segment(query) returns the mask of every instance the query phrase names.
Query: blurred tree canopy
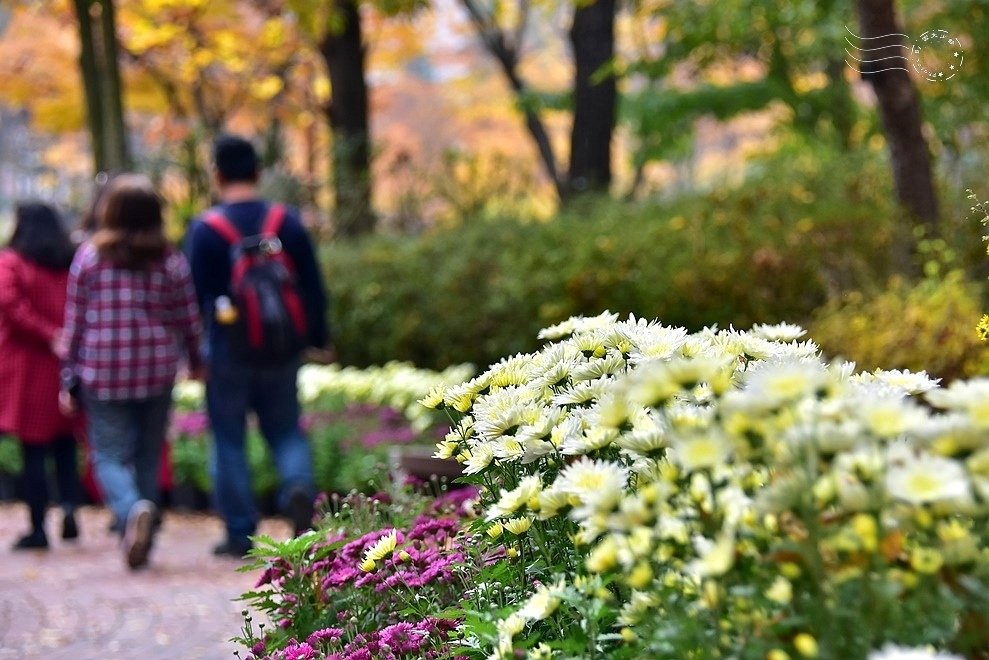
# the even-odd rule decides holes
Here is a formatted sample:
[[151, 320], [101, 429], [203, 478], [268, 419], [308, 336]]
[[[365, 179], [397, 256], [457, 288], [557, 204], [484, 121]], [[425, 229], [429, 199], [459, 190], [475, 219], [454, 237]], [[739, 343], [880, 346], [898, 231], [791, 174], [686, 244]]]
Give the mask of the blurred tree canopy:
[[[6, 104], [29, 109], [39, 129], [74, 131], [87, 121], [96, 168], [124, 169], [133, 161], [153, 173], [185, 217], [209, 200], [205, 146], [217, 131], [231, 129], [258, 135], [266, 166], [296, 179], [306, 205], [333, 210], [336, 235], [359, 236], [376, 230], [383, 196], [399, 197], [388, 178], [396, 168], [375, 163], [395, 134], [431, 149], [436, 114], [472, 128], [460, 137], [445, 135], [437, 153], [482, 151], [484, 131], [495, 135], [493, 115], [475, 116], [479, 102], [520, 114], [509, 140], [494, 139], [504, 151], [537, 164], [543, 175], [529, 177], [533, 195], [550, 187], [561, 204], [585, 191], [642, 197], [670, 183], [655, 171], [697, 157], [704, 132], [749, 117], [768, 118], [763, 150], [792, 137], [842, 152], [874, 149], [878, 139], [887, 149], [898, 201], [933, 232], [937, 229], [936, 175], [962, 177], [989, 152], [989, 136], [984, 115], [989, 90], [987, 5], [979, 0], [627, 0], [255, 0], [7, 0], [7, 28], [0, 40], [0, 79]], [[895, 28], [914, 39], [926, 30], [944, 29], [956, 37], [966, 53], [962, 72], [948, 83], [932, 83], [908, 72], [861, 73], [848, 66], [849, 33], [865, 36]], [[388, 92], [398, 78], [417, 81], [431, 102], [414, 105], [411, 86]], [[31, 38], [31, 32], [52, 26], [61, 31], [46, 44]], [[429, 215], [429, 202], [416, 204], [417, 212]], [[746, 155], [737, 149], [727, 157], [738, 161]]]

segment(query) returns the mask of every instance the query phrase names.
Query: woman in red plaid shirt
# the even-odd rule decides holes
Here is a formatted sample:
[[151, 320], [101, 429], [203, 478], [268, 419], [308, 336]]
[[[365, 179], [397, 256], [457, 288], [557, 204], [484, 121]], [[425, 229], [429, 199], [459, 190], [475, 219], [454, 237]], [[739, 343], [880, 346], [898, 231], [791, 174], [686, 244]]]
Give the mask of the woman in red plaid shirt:
[[201, 326], [188, 263], [182, 254], [169, 245], [163, 231], [162, 203], [148, 178], [138, 175], [121, 175], [112, 180], [97, 210], [97, 229], [91, 239], [79, 248], [70, 270], [65, 318], [65, 361], [61, 399], [64, 408], [73, 408], [75, 388], [86, 412], [95, 473], [105, 498], [122, 527], [125, 556], [128, 567], [137, 568], [146, 564], [152, 541], [160, 459], [171, 402], [171, 392], [181, 360], [186, 359], [190, 373], [197, 377], [201, 369], [200, 338]]

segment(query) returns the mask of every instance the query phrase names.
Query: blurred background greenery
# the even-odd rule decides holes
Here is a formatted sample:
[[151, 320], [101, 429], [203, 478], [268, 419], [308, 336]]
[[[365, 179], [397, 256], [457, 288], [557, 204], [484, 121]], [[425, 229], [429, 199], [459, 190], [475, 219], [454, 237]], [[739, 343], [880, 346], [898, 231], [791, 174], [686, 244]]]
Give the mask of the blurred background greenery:
[[[191, 218], [213, 200], [208, 178], [208, 142], [222, 129], [254, 135], [266, 163], [265, 194], [297, 204], [318, 236], [331, 293], [336, 347], [343, 363], [364, 366], [400, 358], [431, 369], [467, 361], [482, 366], [514, 352], [535, 349], [537, 330], [576, 314], [596, 314], [605, 309], [689, 327], [786, 321], [804, 324], [829, 355], [855, 360], [863, 367], [926, 369], [944, 378], [985, 373], [986, 354], [973, 329], [985, 305], [983, 227], [966, 190], [988, 199], [989, 8], [983, 0], [648, 0], [569, 2], [538, 0], [51, 0], [10, 0], [0, 12], [0, 217], [25, 195], [55, 198], [72, 214], [87, 207], [97, 170], [141, 169], [153, 175], [169, 202], [171, 231], [178, 241]], [[903, 71], [877, 72], [852, 60], [863, 40], [899, 32]], [[931, 82], [918, 72], [957, 65], [952, 49], [965, 56], [948, 80]], [[920, 35], [942, 29], [953, 41], [926, 44]]]

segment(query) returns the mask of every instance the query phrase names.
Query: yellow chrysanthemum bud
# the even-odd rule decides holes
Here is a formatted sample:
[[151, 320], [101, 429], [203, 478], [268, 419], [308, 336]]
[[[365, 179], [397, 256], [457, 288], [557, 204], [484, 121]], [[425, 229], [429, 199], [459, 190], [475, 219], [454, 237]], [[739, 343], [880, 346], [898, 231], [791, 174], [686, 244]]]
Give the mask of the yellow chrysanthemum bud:
[[796, 635], [793, 641], [794, 646], [802, 657], [813, 658], [819, 656], [819, 648], [816, 639], [808, 633], [801, 633]]
[[783, 604], [789, 603], [792, 599], [792, 586], [789, 580], [779, 575], [766, 593], [767, 598], [776, 602]]
[[918, 508], [914, 514], [914, 519], [918, 526], [925, 529], [930, 528], [933, 524], [933, 518], [930, 512], [925, 508]]
[[941, 554], [937, 549], [918, 547], [911, 552], [910, 559], [910, 564], [913, 569], [919, 573], [924, 574], [933, 574], [937, 572], [943, 564], [943, 558]]
[[623, 627], [620, 631], [620, 634], [623, 640], [627, 643], [633, 643], [637, 640], [637, 636], [631, 628], [627, 627]]
[[487, 528], [486, 533], [490, 538], [495, 539], [499, 537], [503, 532], [503, 525], [499, 522], [494, 523], [494, 524]]
[[874, 517], [868, 514], [861, 513], [854, 516], [852, 520], [852, 529], [862, 542], [862, 547], [868, 552], [874, 552], [878, 546], [878, 530], [876, 521]]
[[366, 559], [360, 564], [359, 568], [365, 572], [370, 572], [375, 569], [376, 563], [373, 559]]
[[794, 580], [801, 575], [801, 568], [796, 564], [792, 562], [785, 562], [780, 565], [780, 572], [782, 575], [790, 580]]
[[772, 649], [767, 655], [767, 660], [790, 660], [790, 655], [781, 649]]
[[398, 554], [399, 559], [403, 562], [407, 562], [411, 559], [411, 555], [405, 550], [401, 550]]
[[518, 557], [518, 553], [519, 554], [517, 549], [513, 547], [509, 547], [506, 551], [506, 554], [508, 558], [514, 558]]
[[653, 572], [648, 562], [638, 562], [626, 579], [627, 584], [634, 589], [643, 589], [653, 580]]

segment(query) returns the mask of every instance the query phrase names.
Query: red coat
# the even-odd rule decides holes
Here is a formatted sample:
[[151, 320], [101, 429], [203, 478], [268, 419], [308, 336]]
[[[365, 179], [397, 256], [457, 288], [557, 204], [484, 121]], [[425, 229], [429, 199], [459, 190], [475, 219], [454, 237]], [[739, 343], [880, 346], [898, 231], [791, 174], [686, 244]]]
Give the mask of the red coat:
[[36, 265], [9, 249], [0, 251], [0, 432], [9, 433], [26, 443], [44, 443], [62, 435], [72, 434], [75, 427], [73, 420], [62, 415], [58, 409], [59, 373], [60, 365], [51, 348], [53, 340], [62, 327], [66, 297], [68, 271], [55, 271]]

